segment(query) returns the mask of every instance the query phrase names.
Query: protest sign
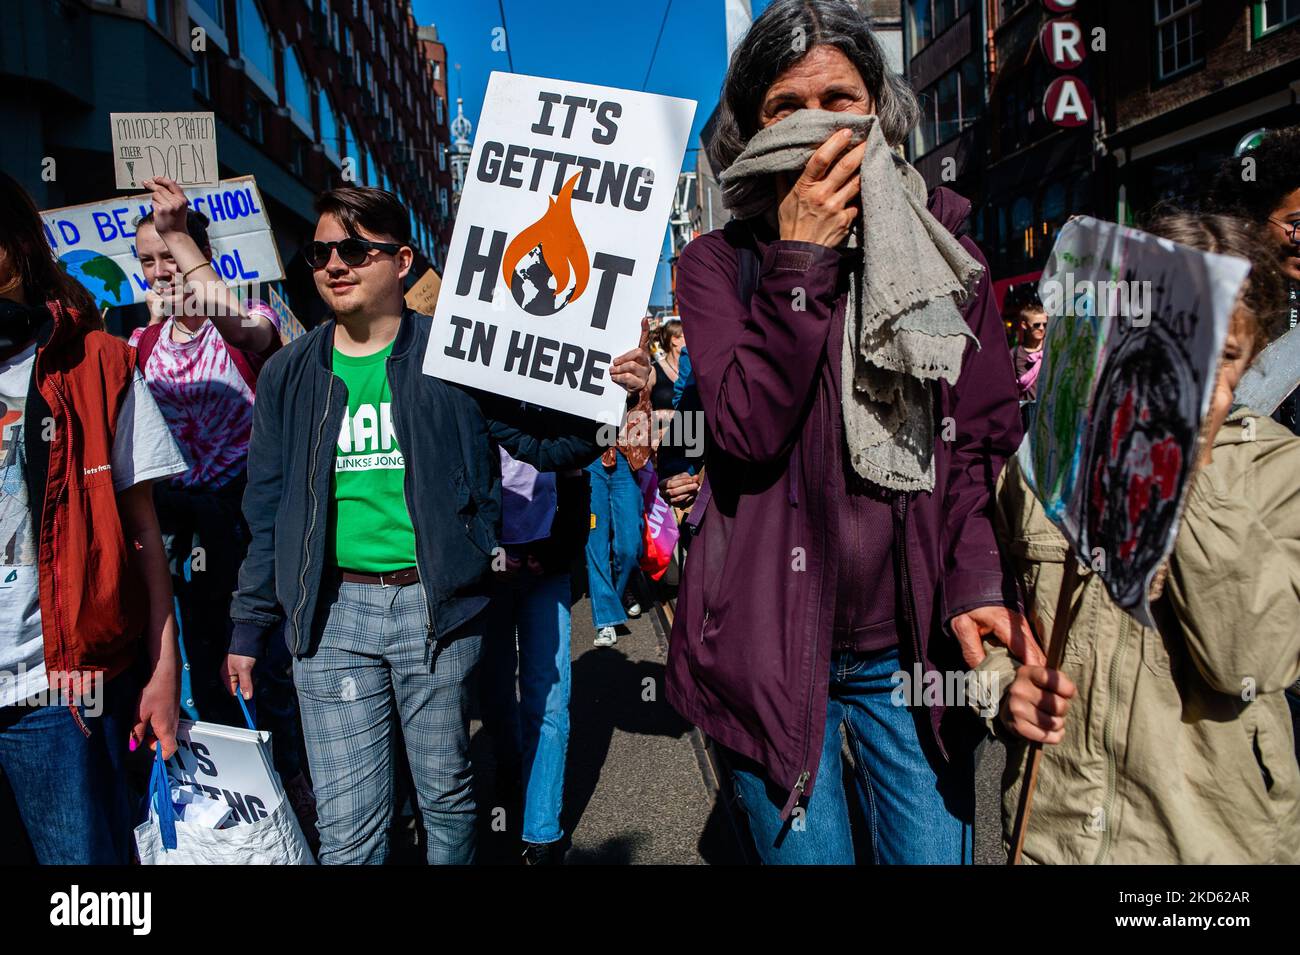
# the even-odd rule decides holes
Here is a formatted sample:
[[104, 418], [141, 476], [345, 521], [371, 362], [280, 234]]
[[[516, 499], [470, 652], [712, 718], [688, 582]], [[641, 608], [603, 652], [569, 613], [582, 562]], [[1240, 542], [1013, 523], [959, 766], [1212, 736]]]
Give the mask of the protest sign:
[[433, 315], [435, 310], [441, 284], [439, 276], [433, 269], [429, 269], [407, 292], [405, 296], [406, 305], [419, 313]]
[[669, 212], [694, 111], [694, 101], [550, 79], [494, 72], [489, 82], [445, 270], [423, 369], [431, 375], [597, 420], [618, 421], [626, 394], [607, 377], [612, 359], [635, 346], [660, 257]]
[[110, 119], [116, 186], [120, 189], [141, 189], [145, 180], [161, 176], [171, 178], [183, 188], [219, 183], [214, 114], [210, 112], [182, 112], [178, 113], [110, 113]]
[[306, 331], [289, 307], [286, 301], [274, 289], [269, 286], [266, 290], [267, 294], [267, 303], [276, 314], [279, 330], [283, 343], [287, 344], [302, 336]]
[[[86, 287], [100, 308], [144, 302], [147, 287], [136, 258], [135, 221], [153, 208], [147, 194], [49, 210], [41, 213], [47, 240], [68, 273]], [[216, 186], [186, 190], [191, 208], [208, 216], [214, 266], [228, 284], [237, 285], [284, 279], [284, 272], [262, 199], [253, 176], [225, 180]]]
[[192, 786], [199, 792], [229, 805], [234, 811], [230, 821], [233, 825], [254, 823], [272, 814], [283, 799], [283, 789], [273, 766], [269, 733], [222, 725], [181, 719], [177, 731], [177, 751], [167, 763], [168, 774], [175, 782]]
[[1081, 216], [1066, 223], [1049, 257], [1038, 289], [1049, 318], [1036, 410], [1019, 453], [1023, 471], [1049, 517], [1066, 536], [1076, 556], [1099, 573], [1115, 603], [1145, 625], [1154, 626], [1147, 598], [1152, 578], [1173, 547], [1187, 487], [1197, 462], [1200, 425], [1208, 410], [1217, 368], [1237, 294], [1250, 268], [1246, 260], [1203, 252], [1112, 223]]

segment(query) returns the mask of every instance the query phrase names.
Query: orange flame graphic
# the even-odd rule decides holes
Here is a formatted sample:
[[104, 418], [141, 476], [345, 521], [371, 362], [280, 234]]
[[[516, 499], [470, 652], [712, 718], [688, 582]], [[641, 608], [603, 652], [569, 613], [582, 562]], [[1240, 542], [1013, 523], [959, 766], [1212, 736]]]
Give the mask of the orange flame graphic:
[[576, 301], [586, 288], [590, 273], [586, 248], [572, 215], [571, 197], [580, 174], [575, 174], [565, 184], [556, 198], [548, 198], [548, 208], [541, 218], [521, 231], [508, 245], [503, 256], [502, 273], [508, 289], [511, 284], [513, 272], [520, 259], [540, 245], [543, 258], [555, 281], [555, 291], [558, 296], [569, 284], [571, 268], [576, 274], [575, 286], [567, 302]]

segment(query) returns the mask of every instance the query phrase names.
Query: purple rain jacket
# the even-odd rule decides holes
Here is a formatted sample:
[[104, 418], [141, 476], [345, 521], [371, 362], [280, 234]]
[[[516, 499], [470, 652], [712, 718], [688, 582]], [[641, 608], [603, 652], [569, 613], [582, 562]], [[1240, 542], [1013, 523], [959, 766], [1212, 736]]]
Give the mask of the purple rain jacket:
[[[709, 431], [705, 462], [710, 493], [686, 562], [669, 649], [666, 695], [676, 710], [715, 740], [764, 766], [773, 782], [790, 792], [783, 815], [814, 789], [826, 722], [837, 567], [834, 519], [818, 511], [823, 495], [800, 494], [800, 488], [827, 487], [832, 468], [841, 466], [843, 450], [811, 436], [831, 433], [827, 423], [810, 420], [833, 404], [814, 400], [817, 388], [829, 388], [828, 341], [831, 326], [840, 327], [847, 298], [847, 254], [817, 244], [765, 238], [740, 222], [692, 240], [681, 255], [675, 277], [679, 308]], [[986, 604], [1019, 608], [1015, 579], [999, 553], [989, 512], [999, 471], [1022, 440], [1015, 379], [984, 257], [964, 235], [960, 242], [986, 269], [963, 314], [981, 343], [967, 345], [958, 384], [936, 383], [935, 492], [896, 493], [892, 505], [901, 599], [900, 665], [907, 673], [966, 670], [957, 642], [947, 625], [954, 615]], [[977, 740], [969, 711], [933, 705], [918, 713], [943, 758]], [[941, 187], [929, 195], [929, 211], [957, 236], [971, 203]], [[739, 299], [737, 242], [751, 241], [760, 261], [754, 294], [748, 308]], [[829, 343], [829, 358], [839, 361], [839, 341]], [[796, 310], [795, 289], [803, 288], [803, 310]]]

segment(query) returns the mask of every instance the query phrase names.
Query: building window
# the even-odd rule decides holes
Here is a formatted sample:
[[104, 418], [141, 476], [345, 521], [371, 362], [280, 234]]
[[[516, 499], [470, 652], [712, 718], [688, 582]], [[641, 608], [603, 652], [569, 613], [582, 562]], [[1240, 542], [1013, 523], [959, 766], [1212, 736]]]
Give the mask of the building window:
[[201, 99], [211, 101], [211, 95], [209, 61], [205, 52], [196, 52], [192, 69], [192, 87], [194, 91]]
[[238, 22], [239, 51], [249, 77], [272, 99], [279, 100], [276, 85], [276, 50], [271, 32], [255, 0], [240, 0]]
[[1204, 59], [1200, 0], [1154, 0], [1157, 53], [1157, 70], [1159, 78], [1167, 79], [1200, 65]]
[[224, 0], [190, 0], [191, 8], [197, 7], [218, 29], [225, 29], [225, 7]]
[[256, 142], [261, 143], [263, 139], [263, 125], [262, 106], [260, 100], [254, 96], [246, 96], [244, 103], [244, 115], [241, 124], [241, 131], [249, 138]]
[[285, 84], [285, 100], [295, 123], [309, 136], [313, 133], [311, 122], [311, 96], [305, 73], [295, 51], [287, 48], [284, 58]]
[[171, 38], [173, 31], [172, 0], [148, 0], [147, 7], [147, 17], [164, 34]]
[[322, 86], [317, 92], [320, 132], [319, 140], [326, 154], [335, 164], [339, 164], [339, 127], [337, 116], [325, 90]]
[[920, 94], [922, 114], [914, 134], [913, 145], [915, 156], [921, 156], [959, 134], [979, 118], [983, 101], [981, 76], [979, 61], [971, 55]]
[[1300, 0], [1259, 0], [1254, 5], [1254, 34], [1256, 38], [1300, 19]]
[[973, 6], [975, 0], [907, 0], [906, 17], [910, 50], [913, 55], [934, 39], [943, 33]]

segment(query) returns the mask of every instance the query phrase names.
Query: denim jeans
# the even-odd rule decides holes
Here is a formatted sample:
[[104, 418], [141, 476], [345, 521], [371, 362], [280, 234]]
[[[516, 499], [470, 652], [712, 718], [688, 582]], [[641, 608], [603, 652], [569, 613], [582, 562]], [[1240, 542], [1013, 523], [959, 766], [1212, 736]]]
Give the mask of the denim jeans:
[[503, 759], [512, 759], [519, 768], [524, 794], [522, 837], [525, 842], [541, 844], [558, 841], [565, 835], [560, 823], [569, 728], [571, 677], [570, 654], [570, 581], [567, 574], [515, 577], [501, 587], [499, 614], [494, 616], [493, 632], [486, 633], [481, 675], [483, 722]]
[[624, 623], [627, 619], [622, 597], [632, 573], [637, 567], [641, 548], [644, 522], [644, 502], [634, 474], [623, 454], [616, 454], [616, 466], [607, 470], [598, 459], [586, 468], [590, 478], [591, 513], [594, 519], [586, 544], [588, 580], [594, 626], [598, 629]]
[[401, 587], [345, 582], [322, 587], [322, 612], [318, 615], [311, 654], [294, 660], [293, 673], [298, 692], [310, 770], [317, 801], [321, 864], [381, 864], [388, 860], [394, 781], [394, 714], [398, 717], [427, 838], [427, 857], [429, 864], [469, 864], [474, 860], [476, 811], [469, 757], [469, 687], [480, 657], [483, 613], [435, 643], [431, 666], [426, 652], [427, 620], [422, 584]]
[[[758, 764], [731, 753], [737, 795], [745, 810], [759, 855], [766, 864], [852, 864], [856, 861], [890, 864], [970, 864], [973, 860], [974, 767], [971, 753], [947, 763], [921, 746], [914, 712], [890, 701], [896, 682], [890, 678], [900, 669], [897, 647], [871, 653], [838, 652], [834, 654], [821, 759], [812, 796], [783, 822], [779, 816], [788, 794], [766, 780]], [[870, 857], [857, 860], [841, 758], [841, 724], [845, 730], [855, 766], [852, 781], [868, 831], [857, 835]]]
[[80, 709], [90, 735], [86, 737], [69, 710], [51, 694], [52, 705], [0, 707], [0, 782], [6, 782], [13, 790], [20, 817], [39, 864], [124, 865], [131, 861], [133, 818], [127, 791], [125, 761], [137, 686], [136, 677], [126, 672], [103, 685], [103, 710], [93, 717], [94, 705]]

